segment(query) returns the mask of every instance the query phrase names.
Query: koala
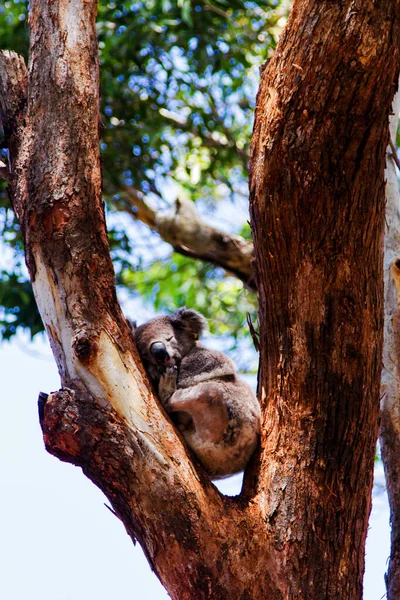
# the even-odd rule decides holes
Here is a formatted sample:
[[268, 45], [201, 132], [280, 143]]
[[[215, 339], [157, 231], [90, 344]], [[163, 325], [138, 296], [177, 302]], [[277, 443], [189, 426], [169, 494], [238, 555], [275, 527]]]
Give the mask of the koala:
[[182, 308], [169, 316], [159, 316], [136, 328], [134, 332], [137, 347], [147, 373], [164, 408], [212, 479], [221, 478], [244, 470], [256, 446], [260, 430], [260, 407], [255, 395], [249, 386], [238, 377], [234, 364], [225, 354], [202, 347], [197, 340], [207, 326], [205, 318], [194, 310]]

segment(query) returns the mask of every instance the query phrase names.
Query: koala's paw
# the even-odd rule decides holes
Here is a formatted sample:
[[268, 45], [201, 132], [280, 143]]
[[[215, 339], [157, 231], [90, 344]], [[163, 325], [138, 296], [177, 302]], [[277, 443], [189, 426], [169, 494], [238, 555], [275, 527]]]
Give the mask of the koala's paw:
[[158, 388], [158, 395], [160, 400], [164, 407], [165, 407], [176, 389], [177, 375], [178, 371], [176, 365], [168, 365], [163, 372], [160, 377]]

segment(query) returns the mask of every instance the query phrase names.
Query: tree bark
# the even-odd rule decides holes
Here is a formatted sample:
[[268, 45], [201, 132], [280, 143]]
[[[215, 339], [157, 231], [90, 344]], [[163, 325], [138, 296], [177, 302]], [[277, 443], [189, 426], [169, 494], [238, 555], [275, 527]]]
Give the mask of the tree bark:
[[15, 211], [17, 212], [19, 203], [17, 195], [17, 159], [22, 141], [22, 133], [23, 129], [27, 98], [27, 72], [23, 57], [18, 56], [15, 52], [5, 51], [0, 53], [0, 120], [3, 126], [4, 134], [8, 149], [8, 164], [2, 163], [2, 178], [7, 179], [10, 183], [10, 193], [11, 197], [14, 201]]
[[256, 500], [261, 499], [275, 550], [280, 552], [282, 577], [286, 577], [286, 595], [291, 598], [361, 598], [364, 563], [364, 548], [371, 498], [373, 468], [378, 422], [383, 313], [382, 242], [385, 203], [384, 184], [385, 151], [388, 141], [388, 116], [397, 80], [399, 56], [399, 4], [395, 2], [327, 2], [297, 1], [274, 56], [263, 73], [257, 103], [251, 154], [251, 216], [254, 238], [260, 310], [261, 368], [259, 386], [269, 428], [256, 485]]
[[[400, 202], [399, 185], [393, 152], [390, 143], [387, 151], [386, 182], [386, 226], [384, 255], [385, 315], [383, 361], [381, 392], [381, 415], [379, 435], [390, 507], [391, 535], [391, 554], [386, 578], [387, 596], [388, 600], [397, 600], [400, 596], [400, 479], [398, 474], [400, 462], [400, 291]], [[393, 114], [390, 120], [390, 139], [395, 140], [400, 108], [400, 93], [399, 91], [393, 104]]]
[[[263, 74], [258, 100], [252, 148], [251, 205], [260, 298], [261, 344], [260, 398], [264, 409], [263, 438], [239, 498], [222, 498], [189, 453], [150, 390], [116, 297], [102, 208], [98, 135], [98, 67], [95, 28], [96, 0], [36, 0], [31, 3], [31, 36], [27, 105], [17, 111], [17, 144], [11, 144], [14, 126], [7, 122], [13, 181], [11, 193], [24, 236], [27, 262], [37, 300], [59, 368], [63, 389], [41, 401], [41, 418], [46, 446], [51, 453], [77, 465], [105, 492], [132, 539], [139, 539], [149, 561], [173, 599], [356, 600], [361, 597], [365, 538], [368, 519], [379, 405], [379, 382], [382, 344], [382, 243], [384, 199], [383, 173], [389, 109], [398, 75], [400, 36], [400, 7], [398, 1], [349, 0], [339, 3], [298, 0], [274, 56]], [[7, 120], [19, 86], [0, 85], [1, 118]], [[14, 66], [4, 53], [0, 65], [0, 81]]]
[[[37, 0], [31, 4], [30, 25], [31, 34], [27, 107], [18, 111], [18, 144], [9, 145], [15, 185], [11, 190], [13, 203], [24, 237], [27, 263], [37, 301], [60, 373], [63, 389], [41, 403], [41, 417], [46, 447], [53, 454], [78, 465], [106, 494], [133, 539], [139, 539], [154, 570], [173, 598], [225, 598], [231, 592], [239, 597], [253, 577], [251, 548], [259, 547], [262, 532], [254, 541], [246, 536], [229, 538], [233, 526], [239, 530], [243, 527], [243, 505], [222, 498], [207, 477], [189, 456], [179, 436], [152, 393], [115, 295], [114, 275], [108, 249], [102, 203], [98, 135], [98, 113], [99, 99], [97, 47], [95, 29], [96, 2]], [[12, 138], [13, 124], [6, 120], [16, 97], [12, 86], [5, 84], [8, 71], [18, 80], [15, 68], [16, 55], [3, 54], [0, 66], [2, 118]], [[241, 553], [244, 558], [236, 563], [234, 558]], [[251, 518], [245, 524], [252, 528]]]
[[221, 267], [241, 280], [249, 290], [255, 291], [255, 284], [252, 264], [254, 256], [253, 243], [240, 236], [228, 234], [209, 225], [201, 219], [196, 210], [193, 202], [182, 199], [176, 200], [174, 208], [169, 211], [155, 211], [147, 204], [142, 194], [132, 188], [126, 188], [122, 196], [125, 204], [130, 207], [129, 213], [135, 218], [145, 223], [152, 229], [158, 232], [161, 238], [172, 246], [176, 252]]

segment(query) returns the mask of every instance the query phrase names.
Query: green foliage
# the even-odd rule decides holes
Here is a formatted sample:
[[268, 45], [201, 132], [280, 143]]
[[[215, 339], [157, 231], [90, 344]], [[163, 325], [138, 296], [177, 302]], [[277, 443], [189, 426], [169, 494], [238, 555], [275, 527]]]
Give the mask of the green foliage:
[[[238, 0], [99, 0], [98, 29], [101, 70], [101, 147], [104, 182], [104, 195], [111, 217], [123, 209], [119, 199], [124, 185], [130, 185], [143, 192], [157, 209], [169, 206], [176, 196], [191, 198], [203, 212], [212, 212], [225, 205], [246, 202], [248, 153], [259, 67], [272, 52], [283, 15], [285, 2], [277, 0], [242, 1]], [[196, 308], [211, 319], [212, 327], [218, 333], [239, 336], [247, 310], [255, 311], [255, 300], [238, 282], [219, 269], [175, 255], [145, 228], [126, 215], [111, 221], [110, 242], [119, 285], [133, 287], [158, 310], [172, 310], [183, 304]], [[21, 269], [14, 271], [6, 264], [7, 272], [0, 281], [0, 301], [14, 325], [29, 327], [33, 336], [38, 330], [36, 312], [26, 304], [27, 281]], [[27, 2], [23, 0], [7, 0], [0, 8], [0, 47], [15, 50], [26, 57], [28, 45]], [[0, 234], [20, 260], [21, 244], [18, 227], [7, 212], [8, 201], [2, 186], [0, 190]], [[249, 228], [244, 219], [230, 224], [231, 230], [249, 236]], [[9, 326], [3, 333], [8, 336], [13, 332]], [[239, 214], [232, 205], [231, 214]]]
[[167, 261], [155, 261], [145, 270], [124, 270], [121, 275], [121, 283], [133, 289], [154, 306], [156, 311], [163, 311], [172, 312], [179, 306], [194, 306], [208, 319], [211, 333], [238, 337], [246, 322], [246, 313], [250, 313], [254, 321], [256, 310], [256, 304], [255, 295], [244, 288], [242, 282], [232, 277], [227, 277], [222, 270], [200, 261], [189, 259], [179, 254], [174, 253]]
[[163, 179], [171, 177], [181, 192], [185, 192], [195, 201], [199, 199], [214, 202], [216, 186], [223, 185], [225, 198], [235, 193], [235, 188], [246, 182], [247, 155], [256, 87], [256, 80], [250, 78], [254, 68], [264, 61], [274, 44], [274, 39], [268, 32], [275, 25], [279, 15], [269, 2], [230, 2], [174, 1], [150, 0], [146, 2], [118, 2], [100, 3], [98, 32], [102, 70], [101, 78], [103, 135], [102, 140], [103, 164], [107, 191], [119, 190], [121, 182], [127, 182], [146, 193], [153, 192], [163, 196]]
[[22, 55], [27, 59], [28, 53], [28, 27], [27, 23], [28, 15], [28, 0], [7, 0], [0, 4], [0, 48], [3, 49], [13, 50]]
[[34, 300], [32, 288], [28, 280], [23, 276], [18, 276], [16, 272], [10, 273], [3, 269], [0, 273], [0, 334], [2, 338], [8, 340], [15, 334], [18, 328], [28, 329], [32, 337], [43, 330], [43, 325]]

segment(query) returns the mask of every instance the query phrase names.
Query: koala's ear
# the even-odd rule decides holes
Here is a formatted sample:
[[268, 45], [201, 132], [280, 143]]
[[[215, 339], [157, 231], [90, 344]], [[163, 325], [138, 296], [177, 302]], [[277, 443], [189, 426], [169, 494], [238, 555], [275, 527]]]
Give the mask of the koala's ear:
[[137, 329], [137, 322], [132, 320], [128, 318], [126, 320], [129, 327], [132, 333], [135, 334], [135, 330]]
[[187, 330], [193, 334], [194, 339], [197, 339], [203, 332], [207, 327], [207, 321], [202, 315], [197, 312], [193, 310], [183, 307], [172, 314], [170, 318], [173, 325], [178, 328]]

